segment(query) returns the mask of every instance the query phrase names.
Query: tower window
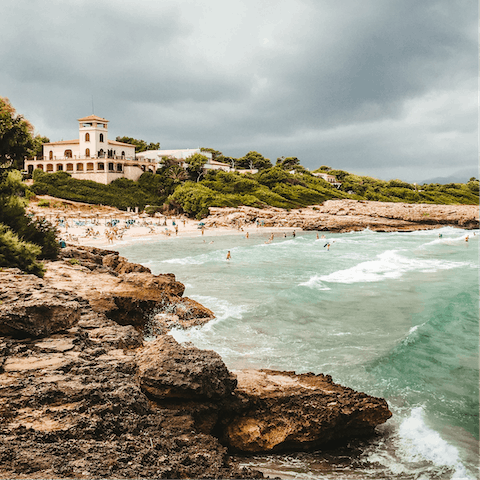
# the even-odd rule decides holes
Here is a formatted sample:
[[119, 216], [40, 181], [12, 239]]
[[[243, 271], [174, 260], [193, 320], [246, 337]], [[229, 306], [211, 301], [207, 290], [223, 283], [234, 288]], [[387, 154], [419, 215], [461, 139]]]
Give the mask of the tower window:
[[85, 151], [85, 155], [87, 158], [90, 157], [90, 150], [88, 147]]
[[104, 141], [104, 136], [102, 132], [101, 134], [100, 132], [99, 141], [103, 143]]
[[91, 134], [87, 133], [85, 135], [85, 141], [88, 142], [90, 141], [90, 135]]

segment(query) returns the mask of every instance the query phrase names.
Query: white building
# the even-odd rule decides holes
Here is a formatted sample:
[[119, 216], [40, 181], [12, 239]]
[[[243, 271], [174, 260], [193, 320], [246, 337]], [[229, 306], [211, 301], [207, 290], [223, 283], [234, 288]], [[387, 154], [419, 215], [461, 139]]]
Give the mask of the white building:
[[325, 173], [312, 173], [312, 175], [321, 178], [331, 184], [337, 188], [341, 187], [341, 182], [337, 180], [335, 176]]
[[136, 157], [134, 145], [108, 139], [108, 120], [94, 115], [78, 119], [79, 125], [79, 139], [55, 142], [43, 144], [43, 156], [25, 160], [25, 168], [28, 173], [32, 173], [34, 169], [38, 168], [46, 172], [67, 171], [74, 178], [85, 180], [91, 180], [99, 183], [108, 184], [118, 178], [126, 178], [136, 181], [146, 171], [156, 172], [156, 164], [150, 160]]

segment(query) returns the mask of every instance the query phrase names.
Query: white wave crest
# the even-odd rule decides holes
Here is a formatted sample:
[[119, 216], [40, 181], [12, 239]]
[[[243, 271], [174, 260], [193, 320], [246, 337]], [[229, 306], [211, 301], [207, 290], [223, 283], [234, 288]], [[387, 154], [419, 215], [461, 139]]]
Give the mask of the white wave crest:
[[299, 286], [304, 286], [308, 287], [312, 289], [321, 290], [330, 290], [330, 288], [322, 283], [322, 282], [319, 276], [315, 275], [314, 275], [307, 281], [299, 284]]
[[402, 422], [399, 428], [400, 452], [403, 457], [409, 461], [420, 462], [425, 460], [429, 461], [438, 466], [445, 466], [454, 468], [455, 472], [452, 479], [466, 479], [470, 478], [464, 466], [461, 462], [457, 448], [449, 444], [441, 438], [438, 432], [434, 431], [425, 424], [423, 417], [423, 407], [418, 407], [413, 409], [410, 416]]
[[468, 265], [463, 262], [457, 262], [422, 259], [411, 259], [398, 254], [396, 250], [388, 250], [378, 255], [376, 259], [367, 261], [360, 263], [353, 267], [346, 269], [337, 271], [330, 274], [318, 277], [321, 282], [342, 283], [375, 282], [387, 279], [394, 279], [399, 278], [404, 274], [411, 271], [432, 272], [443, 269], [459, 268]]

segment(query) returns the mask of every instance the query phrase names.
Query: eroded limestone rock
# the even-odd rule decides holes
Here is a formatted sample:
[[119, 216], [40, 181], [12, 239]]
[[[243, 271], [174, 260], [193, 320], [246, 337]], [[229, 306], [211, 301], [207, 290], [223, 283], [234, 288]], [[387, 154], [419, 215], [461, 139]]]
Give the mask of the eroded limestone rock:
[[236, 372], [238, 384], [235, 394], [241, 401], [241, 405], [233, 415], [228, 417], [222, 422], [224, 427], [222, 441], [233, 450], [244, 452], [268, 452], [292, 450], [310, 450], [355, 437], [372, 434], [376, 426], [386, 421], [392, 415], [385, 400], [367, 395], [333, 383], [329, 376], [309, 374], [297, 375], [293, 372], [283, 372], [268, 370], [244, 370]]
[[40, 279], [32, 275], [24, 275], [19, 272], [15, 273], [5, 271], [0, 273], [0, 335], [19, 337], [37, 337], [49, 335], [66, 329], [76, 323], [80, 317], [79, 310], [81, 299], [74, 294], [46, 286]]
[[229, 372], [221, 358], [217, 353], [210, 350], [201, 350], [189, 344], [179, 344], [169, 335], [164, 335], [153, 341], [145, 342], [144, 348], [139, 351], [136, 358], [141, 388], [150, 395], [158, 400], [173, 399], [220, 399], [231, 396], [237, 382], [235, 376]]

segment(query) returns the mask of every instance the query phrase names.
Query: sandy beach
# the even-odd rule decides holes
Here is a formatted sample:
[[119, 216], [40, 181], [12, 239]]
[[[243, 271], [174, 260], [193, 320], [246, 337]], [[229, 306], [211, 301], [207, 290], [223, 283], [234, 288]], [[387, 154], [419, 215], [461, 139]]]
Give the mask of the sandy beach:
[[469, 229], [479, 228], [479, 213], [477, 205], [436, 205], [372, 202], [349, 200], [326, 201], [321, 205], [289, 211], [272, 207], [261, 209], [249, 207], [227, 208], [211, 208], [209, 216], [201, 220], [189, 218], [185, 215], [168, 216], [158, 213], [153, 217], [141, 212], [125, 212], [112, 207], [58, 199], [47, 196], [39, 196], [27, 206], [27, 213], [37, 218], [44, 218], [56, 226], [60, 240], [71, 244], [109, 248], [141, 239], [168, 239], [187, 237], [200, 237], [207, 241], [211, 237], [223, 235], [248, 235], [261, 233], [267, 236], [272, 233], [276, 236], [291, 236], [302, 231], [335, 232], [359, 231], [368, 228], [375, 231], [407, 231], [432, 229], [448, 226]]
[[[218, 222], [214, 224], [210, 221], [191, 219], [184, 215], [176, 216], [167, 216], [160, 214], [149, 216], [144, 213], [127, 212], [111, 207], [99, 205], [93, 205], [54, 198], [49, 196], [39, 196], [36, 200], [32, 200], [27, 208], [27, 213], [38, 218], [44, 218], [56, 226], [59, 233], [59, 239], [72, 244], [105, 248], [115, 247], [120, 242], [125, 243], [138, 240], [158, 239], [169, 240], [174, 238], [191, 237], [201, 237], [207, 241], [209, 237], [224, 235], [243, 235], [261, 232], [267, 235], [271, 233], [291, 236], [294, 230], [298, 233], [302, 228], [294, 227], [277, 227], [273, 226], [265, 227], [260, 224], [243, 225], [227, 224]], [[41, 200], [50, 201], [50, 206], [46, 207], [38, 205]]]

